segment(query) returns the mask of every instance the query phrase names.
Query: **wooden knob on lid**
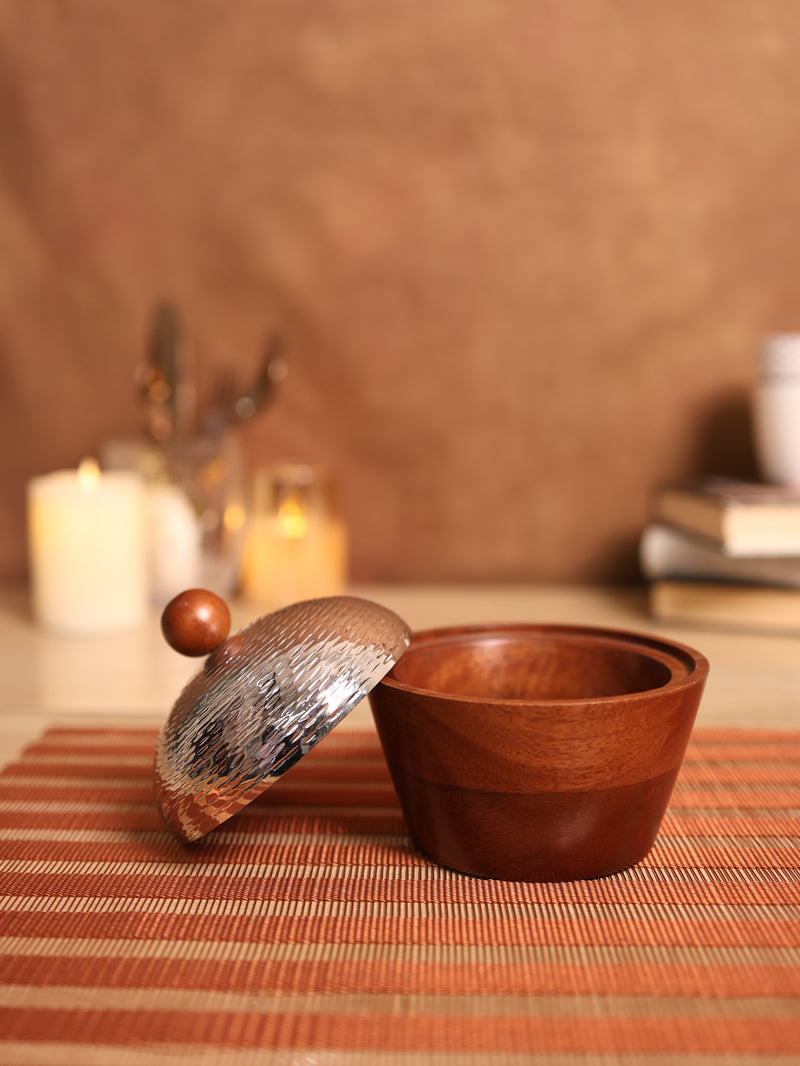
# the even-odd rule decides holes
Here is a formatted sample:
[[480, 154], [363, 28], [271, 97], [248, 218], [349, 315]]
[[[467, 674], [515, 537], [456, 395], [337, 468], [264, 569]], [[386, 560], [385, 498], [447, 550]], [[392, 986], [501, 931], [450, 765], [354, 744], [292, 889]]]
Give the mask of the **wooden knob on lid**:
[[191, 657], [199, 657], [209, 654], [223, 642], [229, 633], [231, 622], [230, 612], [224, 600], [213, 592], [203, 589], [191, 589], [180, 593], [171, 600], [164, 609], [161, 619], [162, 632], [168, 644], [179, 653]]

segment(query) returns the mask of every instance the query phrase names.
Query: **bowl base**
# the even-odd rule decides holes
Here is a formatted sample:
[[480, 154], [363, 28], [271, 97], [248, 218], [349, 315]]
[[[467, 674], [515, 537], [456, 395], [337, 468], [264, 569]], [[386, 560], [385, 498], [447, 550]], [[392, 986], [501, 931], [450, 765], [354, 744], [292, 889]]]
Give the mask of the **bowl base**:
[[514, 881], [547, 882], [592, 879], [620, 872], [643, 860], [654, 843], [680, 767], [676, 767], [658, 777], [641, 782], [588, 792], [500, 793], [442, 785], [417, 778], [396, 767], [389, 767], [412, 839], [421, 852], [441, 866], [478, 877]]

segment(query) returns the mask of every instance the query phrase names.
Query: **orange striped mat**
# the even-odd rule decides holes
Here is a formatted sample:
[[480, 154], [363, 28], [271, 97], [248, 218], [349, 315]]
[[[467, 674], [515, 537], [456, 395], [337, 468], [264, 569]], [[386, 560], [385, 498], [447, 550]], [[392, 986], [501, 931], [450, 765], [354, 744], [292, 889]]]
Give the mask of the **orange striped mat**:
[[0, 777], [0, 1063], [10, 1064], [167, 1064], [199, 1061], [226, 1064], [433, 1064], [639, 1062], [650, 1064], [798, 1062], [800, 1051], [800, 733], [701, 731], [695, 735], [658, 843], [637, 869], [599, 881], [543, 885], [479, 881], [434, 867], [411, 848], [374, 733], [335, 732], [254, 805], [199, 844], [183, 846], [162, 829], [152, 800], [151, 764], [155, 735], [150, 729], [51, 729]]

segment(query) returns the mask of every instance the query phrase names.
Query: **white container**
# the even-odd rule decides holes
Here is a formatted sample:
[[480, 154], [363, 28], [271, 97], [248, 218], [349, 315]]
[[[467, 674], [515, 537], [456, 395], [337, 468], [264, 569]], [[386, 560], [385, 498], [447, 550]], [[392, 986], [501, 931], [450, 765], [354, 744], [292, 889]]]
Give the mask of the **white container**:
[[754, 396], [754, 439], [761, 475], [765, 481], [781, 485], [800, 486], [800, 334], [778, 334], [766, 338], [761, 352], [759, 377]]
[[61, 471], [32, 479], [28, 487], [28, 523], [33, 609], [36, 619], [47, 627], [65, 634], [94, 634], [130, 629], [144, 623], [148, 607], [148, 583], [145, 487], [139, 475], [126, 472], [99, 473], [95, 464], [83, 463], [78, 471]]

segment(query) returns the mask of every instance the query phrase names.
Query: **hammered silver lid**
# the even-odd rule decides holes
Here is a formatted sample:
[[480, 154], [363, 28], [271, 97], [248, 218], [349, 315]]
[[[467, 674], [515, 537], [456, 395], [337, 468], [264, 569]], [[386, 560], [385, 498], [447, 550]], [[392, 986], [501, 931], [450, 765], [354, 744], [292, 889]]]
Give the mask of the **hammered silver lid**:
[[167, 825], [183, 840], [195, 840], [231, 817], [263, 792], [312, 748], [366, 696], [401, 656], [410, 642], [410, 629], [396, 614], [377, 604], [360, 598], [342, 596], [303, 601], [258, 619], [220, 644], [182, 691], [159, 735], [155, 756], [154, 775], [156, 801]]

